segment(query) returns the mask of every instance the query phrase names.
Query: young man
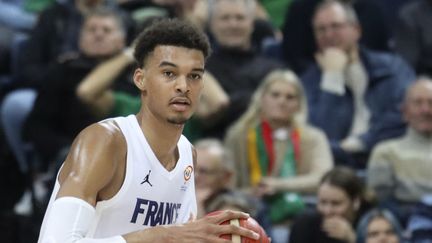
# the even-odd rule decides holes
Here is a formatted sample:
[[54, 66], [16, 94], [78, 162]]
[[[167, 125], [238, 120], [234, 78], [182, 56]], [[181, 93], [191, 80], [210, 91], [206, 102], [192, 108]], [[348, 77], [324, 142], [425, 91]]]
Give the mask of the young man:
[[186, 138], [181, 135], [184, 124], [192, 115], [197, 105], [203, 86], [204, 63], [209, 51], [208, 42], [203, 34], [186, 23], [176, 20], [165, 20], [154, 24], [138, 37], [135, 53], [135, 57], [139, 65], [134, 74], [134, 82], [141, 92], [142, 105], [139, 114], [106, 120], [92, 125], [82, 131], [75, 140], [68, 156], [60, 171], [42, 226], [39, 242], [97, 243], [102, 242], [118, 243], [163, 242], [224, 242], [218, 236], [222, 234], [237, 234], [255, 239], [259, 236], [251, 231], [233, 225], [218, 225], [223, 221], [235, 218], [244, 218], [249, 216], [240, 212], [227, 211], [215, 216], [210, 216], [194, 221], [190, 220], [196, 215], [196, 204], [194, 182], [195, 152]]

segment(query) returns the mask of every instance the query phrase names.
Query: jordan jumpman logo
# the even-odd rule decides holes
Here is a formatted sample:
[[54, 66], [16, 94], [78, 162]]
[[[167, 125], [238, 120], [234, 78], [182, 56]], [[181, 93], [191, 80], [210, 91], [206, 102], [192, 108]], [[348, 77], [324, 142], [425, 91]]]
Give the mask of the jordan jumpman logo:
[[145, 177], [144, 179], [140, 184], [148, 183], [151, 187], [152, 185], [149, 180], [149, 175], [150, 177], [151, 170], [149, 170], [149, 172]]

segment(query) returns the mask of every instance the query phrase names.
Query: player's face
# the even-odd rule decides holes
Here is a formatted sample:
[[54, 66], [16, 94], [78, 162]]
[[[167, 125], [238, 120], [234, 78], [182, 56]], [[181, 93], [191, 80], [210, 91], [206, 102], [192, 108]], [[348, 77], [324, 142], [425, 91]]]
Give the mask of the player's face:
[[172, 124], [183, 125], [192, 115], [198, 104], [203, 86], [203, 79], [205, 59], [203, 53], [199, 50], [173, 46], [166, 46], [162, 45], [156, 47], [152, 53], [146, 59], [143, 68], [135, 71], [134, 79], [135, 83], [142, 92], [144, 111], [162, 122], [168, 122]]
[[323, 183], [319, 188], [318, 193], [318, 201], [317, 208], [318, 210], [324, 218], [337, 217], [342, 217], [348, 219], [353, 218], [354, 211], [353, 202], [345, 191], [338, 187], [331, 185], [327, 183]]
[[268, 120], [272, 122], [285, 124], [290, 123], [292, 119], [295, 114], [299, 109], [299, 100], [296, 89], [293, 85], [286, 82], [276, 81], [271, 84], [263, 95], [262, 102], [262, 114], [266, 120]]
[[366, 243], [399, 243], [399, 240], [392, 226], [385, 218], [380, 217], [373, 219], [369, 224], [367, 230]]

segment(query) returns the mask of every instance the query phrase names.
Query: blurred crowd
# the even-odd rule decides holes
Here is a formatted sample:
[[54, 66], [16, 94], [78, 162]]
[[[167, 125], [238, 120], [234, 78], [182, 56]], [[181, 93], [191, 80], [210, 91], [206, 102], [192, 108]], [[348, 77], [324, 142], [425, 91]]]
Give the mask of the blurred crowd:
[[432, 0], [116, 0], [0, 0], [0, 172], [1, 184], [0, 230], [4, 242], [35, 242], [56, 174], [78, 132], [92, 123], [106, 118], [137, 113], [140, 108], [139, 92], [132, 80], [135, 64], [133, 54], [135, 37], [152, 22], [164, 18], [176, 18], [190, 21], [207, 33], [213, 52], [206, 62], [205, 84], [200, 104], [194, 116], [185, 124], [184, 133], [197, 149], [196, 184], [199, 217], [216, 210], [235, 209], [250, 213], [265, 229], [275, 243], [325, 243], [329, 242], [364, 243], [432, 243], [432, 78]]

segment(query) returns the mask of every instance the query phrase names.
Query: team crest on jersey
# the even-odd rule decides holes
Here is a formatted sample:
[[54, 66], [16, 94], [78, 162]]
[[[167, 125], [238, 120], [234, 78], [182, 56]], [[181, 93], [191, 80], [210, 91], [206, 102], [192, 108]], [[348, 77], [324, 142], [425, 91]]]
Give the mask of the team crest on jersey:
[[184, 171], [184, 176], [185, 182], [189, 180], [191, 178], [193, 170], [193, 167], [189, 165]]

